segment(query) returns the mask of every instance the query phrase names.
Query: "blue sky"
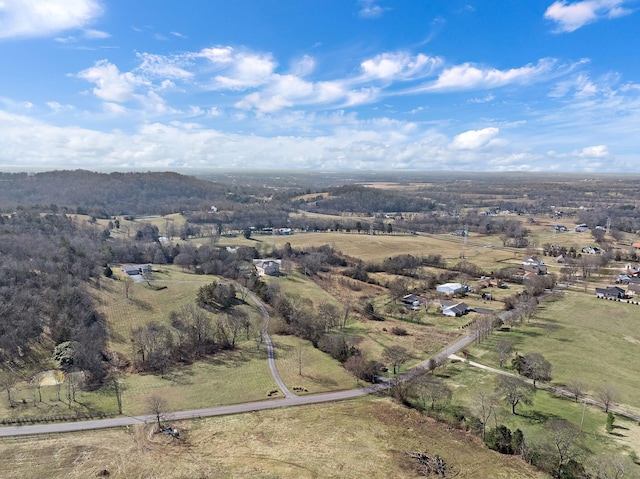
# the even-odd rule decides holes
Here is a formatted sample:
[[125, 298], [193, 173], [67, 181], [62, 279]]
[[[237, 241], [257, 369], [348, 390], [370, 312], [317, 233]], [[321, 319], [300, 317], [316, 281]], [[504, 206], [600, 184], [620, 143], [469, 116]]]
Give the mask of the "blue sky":
[[608, 172], [640, 172], [640, 0], [248, 0], [0, 0], [0, 168], [176, 169], [183, 168], [228, 168]]

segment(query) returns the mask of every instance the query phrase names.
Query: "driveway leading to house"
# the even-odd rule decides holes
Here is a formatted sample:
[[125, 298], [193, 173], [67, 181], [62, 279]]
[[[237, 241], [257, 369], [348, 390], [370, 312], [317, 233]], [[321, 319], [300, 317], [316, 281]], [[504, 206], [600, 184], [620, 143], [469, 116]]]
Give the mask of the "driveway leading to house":
[[298, 397], [288, 389], [282, 380], [277, 370], [275, 363], [275, 353], [271, 339], [268, 333], [268, 325], [270, 317], [268, 311], [264, 305], [252, 292], [248, 292], [247, 294], [262, 313], [264, 322], [262, 334], [267, 348], [267, 353], [269, 368], [274, 379], [280, 389], [286, 398]]

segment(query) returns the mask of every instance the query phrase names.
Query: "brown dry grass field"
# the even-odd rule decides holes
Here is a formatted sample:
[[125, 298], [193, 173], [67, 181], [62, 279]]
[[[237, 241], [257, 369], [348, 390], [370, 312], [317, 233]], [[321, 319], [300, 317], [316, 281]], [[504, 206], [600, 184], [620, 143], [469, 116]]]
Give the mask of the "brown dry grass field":
[[485, 448], [477, 438], [460, 431], [450, 430], [445, 426], [383, 398], [366, 398], [360, 400], [190, 421], [174, 424], [181, 432], [179, 440], [151, 433], [151, 426], [144, 426], [26, 439], [0, 441], [0, 469], [5, 479], [75, 479], [93, 477], [106, 470], [111, 478], [181, 479], [292, 478], [420, 478], [414, 462], [406, 456], [406, 452], [424, 452], [441, 455], [450, 467], [451, 477], [466, 478], [529, 479], [546, 477], [517, 458], [498, 454]]

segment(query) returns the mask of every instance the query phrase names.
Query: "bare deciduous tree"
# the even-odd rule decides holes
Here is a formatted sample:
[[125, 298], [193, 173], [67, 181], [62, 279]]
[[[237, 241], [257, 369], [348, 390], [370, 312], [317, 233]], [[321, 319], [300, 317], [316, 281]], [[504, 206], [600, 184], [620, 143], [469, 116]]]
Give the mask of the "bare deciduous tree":
[[515, 342], [512, 340], [504, 338], [500, 338], [497, 342], [495, 346], [495, 350], [498, 355], [500, 368], [502, 368], [505, 361], [510, 357], [514, 350]]
[[561, 477], [561, 473], [563, 468], [568, 462], [576, 457], [580, 453], [579, 440], [581, 435], [574, 424], [564, 419], [557, 418], [552, 420], [547, 423], [548, 428], [552, 434], [552, 438], [557, 460], [555, 469], [556, 473], [554, 477]]
[[162, 398], [158, 396], [152, 395], [147, 400], [147, 408], [150, 414], [151, 414], [155, 417], [158, 428], [158, 430], [161, 430], [162, 426], [161, 422], [166, 412], [167, 406], [166, 401]]
[[610, 384], [605, 384], [597, 390], [597, 397], [599, 401], [603, 404], [605, 408], [605, 412], [609, 413], [609, 408], [615, 400], [617, 396], [617, 391], [615, 387]]
[[499, 398], [497, 397], [495, 392], [487, 389], [479, 389], [475, 396], [475, 406], [474, 408], [479, 416], [482, 428], [481, 435], [484, 442], [488, 422], [492, 415], [495, 415]]
[[433, 410], [438, 402], [451, 400], [451, 391], [444, 381], [438, 377], [424, 373], [412, 379], [412, 385], [416, 395], [417, 395], [425, 409], [428, 407]]
[[392, 366], [393, 370], [393, 374], [395, 375], [398, 369], [409, 360], [411, 356], [408, 351], [404, 347], [395, 345], [389, 347], [383, 352], [383, 356], [384, 360], [388, 362]]
[[515, 415], [516, 413], [515, 409], [518, 404], [531, 404], [535, 392], [535, 388], [519, 378], [511, 376], [501, 376], [497, 379], [496, 392], [502, 397], [506, 404], [510, 406], [512, 414]]
[[531, 353], [524, 356], [523, 370], [520, 372], [527, 377], [533, 380], [533, 385], [535, 388], [537, 380], [549, 380], [551, 377], [551, 364], [539, 353]]
[[11, 394], [13, 389], [19, 380], [19, 377], [16, 372], [10, 369], [7, 369], [0, 371], [0, 387], [6, 391], [9, 404], [10, 408], [14, 406], [13, 398]]
[[575, 377], [569, 381], [568, 388], [574, 398], [576, 403], [583, 395], [586, 388], [586, 384], [583, 378]]

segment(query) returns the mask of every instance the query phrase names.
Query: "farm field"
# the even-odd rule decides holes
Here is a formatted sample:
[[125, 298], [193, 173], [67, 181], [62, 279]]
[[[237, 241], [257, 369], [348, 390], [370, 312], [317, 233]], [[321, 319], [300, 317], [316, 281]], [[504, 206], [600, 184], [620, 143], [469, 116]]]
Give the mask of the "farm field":
[[401, 254], [411, 254], [416, 256], [432, 254], [441, 254], [449, 265], [459, 261], [463, 251], [465, 258], [483, 267], [493, 267], [497, 264], [520, 260], [524, 251], [496, 249], [496, 238], [471, 238], [465, 248], [462, 238], [451, 235], [394, 235], [380, 234], [376, 235], [327, 232], [329, 233], [298, 233], [288, 236], [275, 236], [276, 247], [281, 247], [287, 242], [296, 248], [302, 248], [327, 244], [334, 247], [347, 256], [358, 258], [364, 261], [378, 261]]
[[307, 478], [412, 478], [417, 477], [416, 465], [407, 457], [406, 452], [424, 452], [441, 455], [458, 478], [486, 477], [512, 479], [529, 479], [546, 477], [518, 458], [502, 455], [485, 448], [478, 439], [463, 432], [452, 430], [412, 410], [407, 409], [383, 398], [365, 398], [360, 400], [190, 421], [171, 425], [180, 429], [180, 440], [161, 435], [149, 436], [150, 426], [4, 441], [0, 442], [0, 467], [5, 478], [34, 479], [44, 477], [55, 479], [69, 479], [93, 477], [106, 470], [111, 478], [223, 478], [228, 479], [252, 477], [268, 479], [284, 477]]

